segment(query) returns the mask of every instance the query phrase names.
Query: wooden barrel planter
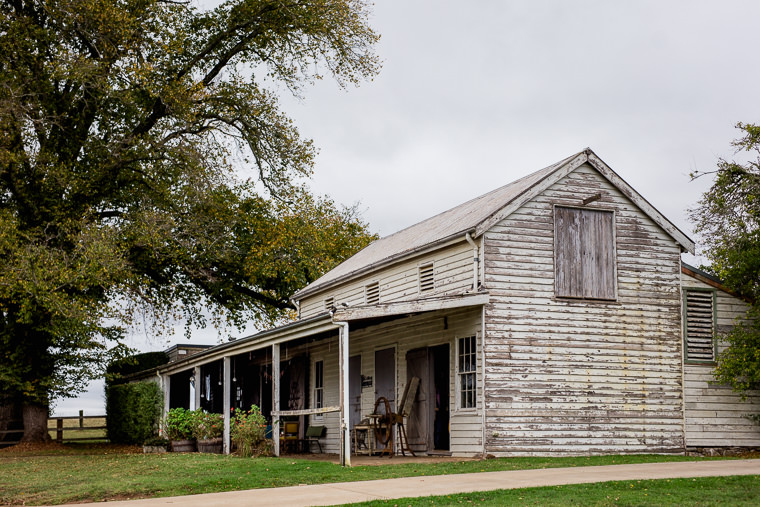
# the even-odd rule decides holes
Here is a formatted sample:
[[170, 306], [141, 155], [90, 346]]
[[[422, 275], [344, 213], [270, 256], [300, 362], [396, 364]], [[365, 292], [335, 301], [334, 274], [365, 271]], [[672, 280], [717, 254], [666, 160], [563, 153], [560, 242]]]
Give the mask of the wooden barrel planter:
[[202, 453], [212, 453], [221, 454], [223, 450], [223, 439], [220, 437], [216, 438], [199, 440], [197, 442], [198, 451]]
[[171, 448], [172, 452], [195, 452], [195, 440], [172, 440], [171, 443]]

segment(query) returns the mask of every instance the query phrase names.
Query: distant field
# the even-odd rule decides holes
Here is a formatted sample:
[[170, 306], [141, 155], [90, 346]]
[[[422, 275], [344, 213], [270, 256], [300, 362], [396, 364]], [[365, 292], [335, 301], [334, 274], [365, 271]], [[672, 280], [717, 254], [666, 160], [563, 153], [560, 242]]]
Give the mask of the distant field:
[[[63, 440], [66, 441], [85, 439], [96, 441], [105, 441], [106, 437], [106, 430], [104, 429], [106, 422], [105, 417], [84, 418], [83, 423], [83, 430], [79, 426], [79, 418], [63, 418]], [[57, 418], [50, 418], [48, 422], [48, 428], [50, 436], [54, 441], [56, 438], [56, 430]]]

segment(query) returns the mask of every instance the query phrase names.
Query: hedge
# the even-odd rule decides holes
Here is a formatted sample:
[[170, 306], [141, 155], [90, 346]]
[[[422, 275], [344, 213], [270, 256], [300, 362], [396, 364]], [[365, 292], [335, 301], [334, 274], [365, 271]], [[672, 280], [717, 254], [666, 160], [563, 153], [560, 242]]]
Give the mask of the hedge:
[[157, 435], [163, 403], [163, 395], [160, 388], [155, 382], [149, 381], [145, 382], [113, 385], [106, 386], [106, 417], [107, 437], [112, 443], [133, 444], [141, 444], [145, 441]]

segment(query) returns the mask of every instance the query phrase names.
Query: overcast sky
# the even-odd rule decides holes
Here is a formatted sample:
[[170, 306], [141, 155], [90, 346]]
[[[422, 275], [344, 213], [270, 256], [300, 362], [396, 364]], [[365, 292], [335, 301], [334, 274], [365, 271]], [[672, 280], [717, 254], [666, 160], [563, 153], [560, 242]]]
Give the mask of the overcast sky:
[[[294, 119], [304, 137], [313, 139], [319, 150], [312, 186], [313, 190], [348, 205], [358, 202], [372, 229], [383, 237], [589, 147], [673, 223], [696, 240], [686, 214], [711, 183], [707, 178], [690, 182], [690, 172], [714, 170], [718, 158], [733, 158], [730, 142], [737, 137], [736, 122], [760, 122], [760, 66], [758, 62], [760, 7], [759, 1], [461, 1], [377, 0], [370, 23], [382, 37], [377, 50], [384, 63], [381, 73], [372, 81], [344, 91], [328, 78], [305, 91], [304, 101], [283, 96], [283, 109]], [[59, 401], [55, 413], [104, 412], [101, 382], [79, 399]], [[165, 348], [165, 342], [134, 337], [130, 344], [144, 351]], [[193, 342], [216, 343], [213, 332], [194, 332]]]

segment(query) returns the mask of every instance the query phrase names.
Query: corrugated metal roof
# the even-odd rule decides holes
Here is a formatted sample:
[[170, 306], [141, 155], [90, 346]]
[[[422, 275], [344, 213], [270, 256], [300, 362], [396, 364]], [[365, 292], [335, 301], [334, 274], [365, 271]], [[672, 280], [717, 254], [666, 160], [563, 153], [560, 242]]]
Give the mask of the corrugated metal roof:
[[415, 252], [474, 230], [479, 225], [564, 164], [584, 152], [579, 152], [558, 162], [515, 181], [462, 204], [374, 242], [295, 294], [292, 298], [296, 299], [330, 284], [394, 259], [404, 257]]

